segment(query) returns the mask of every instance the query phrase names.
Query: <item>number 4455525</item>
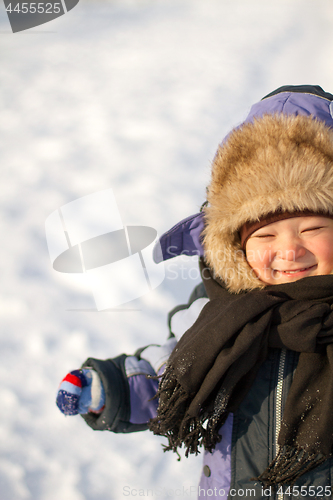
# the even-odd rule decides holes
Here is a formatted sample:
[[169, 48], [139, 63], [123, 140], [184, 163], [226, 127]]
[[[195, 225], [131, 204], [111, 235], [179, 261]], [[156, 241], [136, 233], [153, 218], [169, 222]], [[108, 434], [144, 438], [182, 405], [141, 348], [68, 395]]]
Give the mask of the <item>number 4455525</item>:
[[22, 14], [31, 13], [45, 13], [56, 14], [61, 12], [61, 2], [53, 3], [43, 3], [45, 2], [33, 3], [21, 2], [15, 4], [14, 8], [10, 2], [6, 10], [7, 12], [12, 13], [16, 12], [17, 13], [24, 13]]
[[331, 486], [314, 486], [294, 486], [291, 488], [290, 486], [285, 489], [281, 486], [277, 489], [277, 494], [283, 494], [287, 496], [298, 496], [317, 497], [315, 498], [322, 497], [331, 497]]

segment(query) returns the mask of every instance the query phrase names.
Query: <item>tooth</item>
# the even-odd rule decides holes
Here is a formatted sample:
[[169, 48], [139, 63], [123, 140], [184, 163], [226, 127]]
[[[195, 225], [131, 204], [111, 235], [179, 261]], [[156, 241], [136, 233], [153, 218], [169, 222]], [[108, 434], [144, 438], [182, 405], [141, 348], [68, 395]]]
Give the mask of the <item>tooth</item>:
[[292, 274], [305, 270], [305, 268], [297, 270], [284, 271], [285, 273]]

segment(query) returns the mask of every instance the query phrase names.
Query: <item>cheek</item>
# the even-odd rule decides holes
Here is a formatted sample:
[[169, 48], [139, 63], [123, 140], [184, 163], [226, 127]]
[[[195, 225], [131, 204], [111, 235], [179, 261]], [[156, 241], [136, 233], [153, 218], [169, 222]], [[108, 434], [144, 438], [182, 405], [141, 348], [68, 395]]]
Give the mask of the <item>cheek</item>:
[[333, 268], [333, 237], [331, 241], [324, 240], [321, 242], [318, 241], [313, 244], [309, 250], [314, 254], [318, 263], [320, 269], [327, 273], [331, 272]]
[[247, 260], [251, 268], [256, 269], [264, 269], [270, 267], [271, 259], [271, 253], [272, 253], [270, 248], [264, 246], [256, 247], [252, 244], [248, 249], [247, 247], [246, 256]]

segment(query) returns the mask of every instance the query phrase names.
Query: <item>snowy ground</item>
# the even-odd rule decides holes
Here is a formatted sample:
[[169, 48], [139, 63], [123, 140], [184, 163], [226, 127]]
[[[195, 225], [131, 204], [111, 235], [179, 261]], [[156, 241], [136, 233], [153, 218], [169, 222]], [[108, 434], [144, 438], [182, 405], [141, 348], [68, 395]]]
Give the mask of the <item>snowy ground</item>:
[[1, 290], [0, 295], [0, 406], [0, 500], [114, 500], [137, 496], [159, 500], [194, 498], [201, 465], [201, 457], [176, 462], [175, 455], [162, 454], [161, 441], [147, 432], [124, 436], [91, 431], [80, 417], [66, 418], [56, 409], [54, 401], [58, 384], [67, 371], [77, 367], [89, 356], [104, 358], [133, 350], [151, 342], [163, 342], [167, 335], [166, 314], [173, 306], [186, 301], [196, 281], [196, 262], [175, 261], [166, 268], [166, 279], [159, 288], [135, 302], [138, 311], [96, 313], [69, 310], [91, 307], [91, 296], [51, 269], [43, 225], [48, 215], [64, 204], [102, 189], [113, 188], [124, 223], [150, 225], [161, 233], [182, 218], [197, 212], [204, 199], [211, 160], [217, 145], [230, 128], [244, 118], [251, 104], [277, 87], [287, 84], [318, 84], [333, 93], [333, 12], [331, 0], [229, 0], [180, 0], [89, 2], [82, 0], [70, 13], [38, 28], [13, 35], [3, 9], [0, 5], [1, 83], [0, 126], [1, 130], [0, 209], [1, 246], [0, 251]]

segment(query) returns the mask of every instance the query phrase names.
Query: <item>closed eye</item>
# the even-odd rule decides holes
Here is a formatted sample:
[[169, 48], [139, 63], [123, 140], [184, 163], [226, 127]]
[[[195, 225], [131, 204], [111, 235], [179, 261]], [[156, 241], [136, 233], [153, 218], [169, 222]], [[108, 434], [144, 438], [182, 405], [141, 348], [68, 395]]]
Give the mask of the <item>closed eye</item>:
[[256, 238], [261, 238], [272, 237], [275, 235], [269, 234], [258, 234], [260, 235], [255, 235]]
[[313, 231], [316, 230], [328, 227], [326, 226], [317, 226], [319, 227], [314, 227], [308, 228], [303, 230], [302, 233], [305, 232]]

